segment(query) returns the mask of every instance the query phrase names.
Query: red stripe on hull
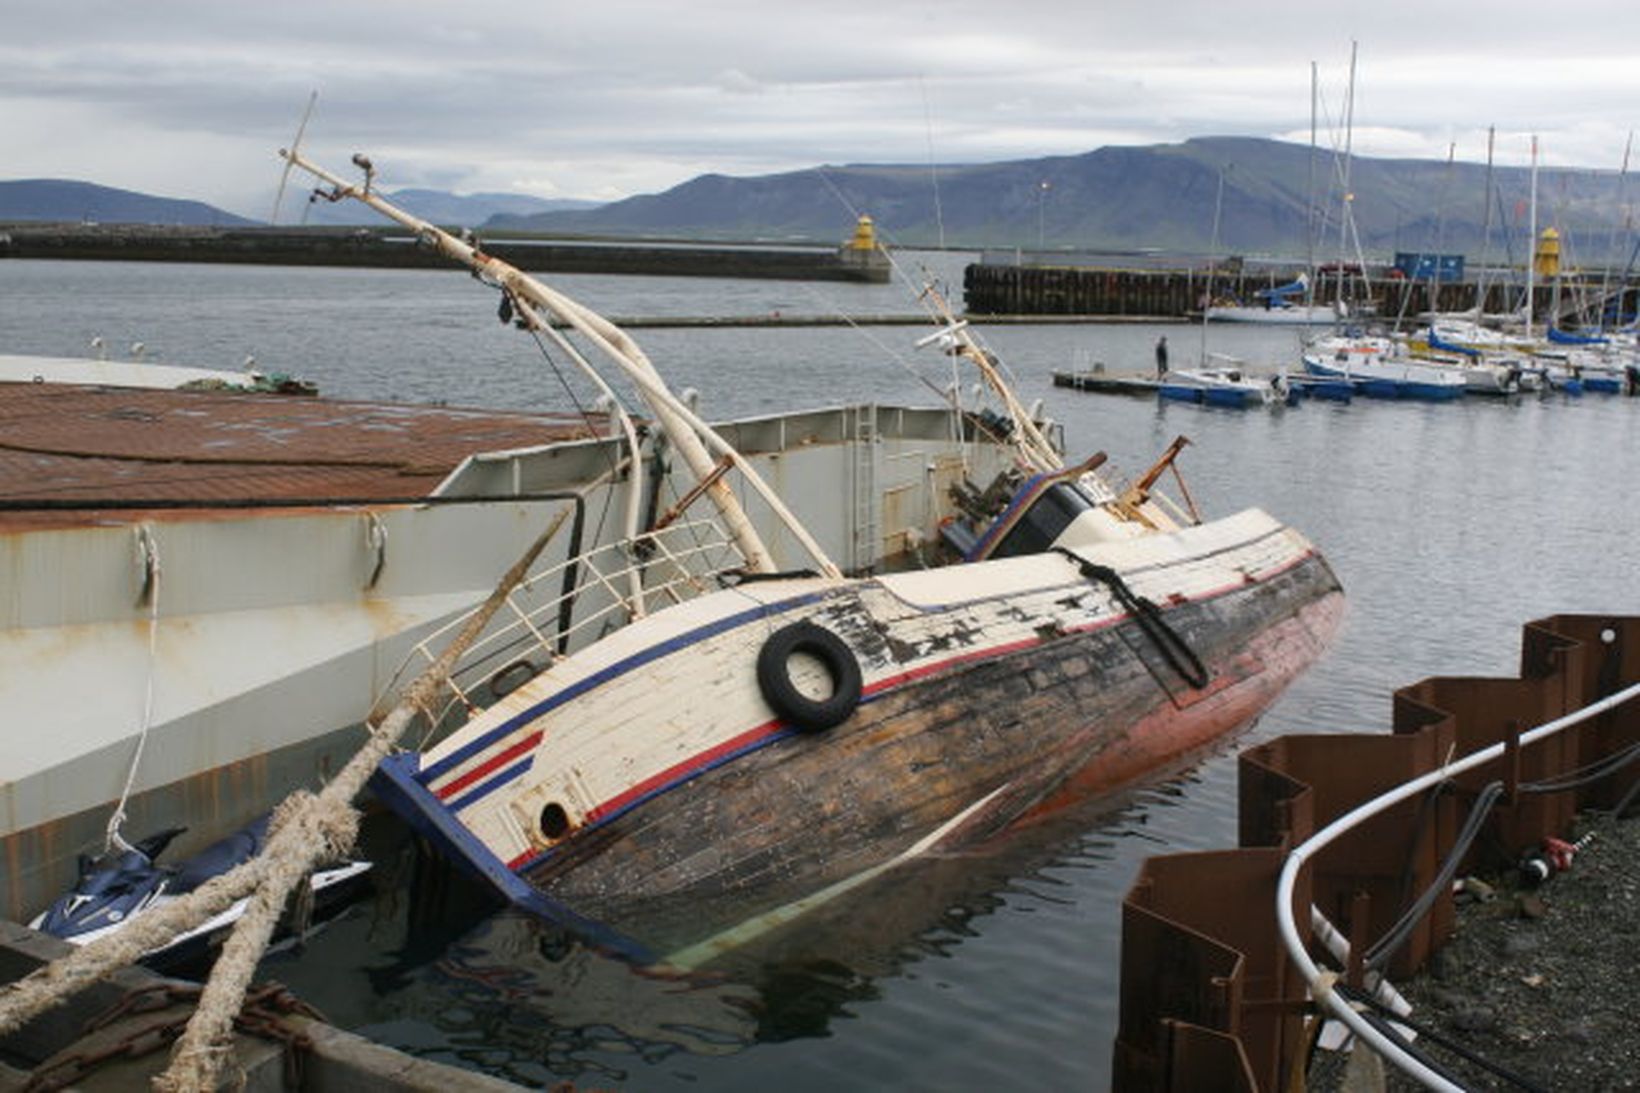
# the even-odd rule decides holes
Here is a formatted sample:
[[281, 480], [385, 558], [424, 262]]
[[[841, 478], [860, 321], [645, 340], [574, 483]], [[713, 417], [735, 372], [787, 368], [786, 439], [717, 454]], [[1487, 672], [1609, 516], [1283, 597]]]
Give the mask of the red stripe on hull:
[[466, 771], [458, 777], [440, 787], [435, 793], [440, 800], [445, 800], [494, 771], [534, 748], [542, 739], [542, 731], [536, 730], [502, 751], [490, 757], [480, 764]]

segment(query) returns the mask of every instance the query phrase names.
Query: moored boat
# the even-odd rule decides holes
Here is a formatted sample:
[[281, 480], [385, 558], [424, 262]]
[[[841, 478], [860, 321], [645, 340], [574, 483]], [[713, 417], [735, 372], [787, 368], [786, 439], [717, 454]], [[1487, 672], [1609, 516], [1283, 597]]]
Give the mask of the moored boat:
[[1235, 366], [1205, 366], [1170, 370], [1157, 380], [1158, 395], [1162, 399], [1231, 408], [1245, 408], [1279, 404], [1285, 399], [1285, 389], [1281, 376], [1258, 380]]
[[175, 365], [146, 358], [142, 344], [133, 345], [130, 360], [108, 360], [100, 337], [91, 343], [98, 356], [87, 358], [69, 358], [16, 354], [0, 354], [0, 383], [71, 384], [107, 387], [206, 391], [230, 391], [312, 396], [318, 392], [313, 384], [287, 375], [265, 373], [254, 368], [254, 359], [248, 359], [241, 371]]
[[[565, 323], [634, 385], [696, 483], [661, 520], [629, 525], [626, 539], [564, 559], [531, 580], [536, 588], [563, 589], [565, 573], [597, 574], [598, 586], [517, 606], [512, 624], [479, 641], [446, 680], [457, 725], [441, 742], [385, 761], [376, 791], [442, 850], [511, 901], [639, 958], [694, 966], [903, 862], [998, 829], [1069, 790], [1116, 789], [1145, 774], [1175, 767], [1255, 716], [1326, 647], [1343, 607], [1340, 585], [1313, 544], [1258, 509], [1209, 522], [1166, 504], [1154, 486], [1174, 465], [1182, 438], [1145, 475], [1121, 490], [1098, 474], [1103, 455], [1068, 467], [1001, 380], [989, 352], [946, 311], [935, 342], [979, 371], [1005, 409], [979, 426], [1011, 444], [1015, 468], [985, 484], [970, 475], [952, 484], [960, 511], [920, 555], [930, 569], [846, 576], [732, 446], [688, 412], [626, 335], [569, 298], [383, 202], [369, 186], [352, 185], [291, 153], [290, 160], [328, 183], [327, 197], [363, 199], [503, 291], [508, 316], [536, 331]], [[780, 514], [782, 534], [808, 557], [777, 567], [725, 479], [731, 470], [754, 502]], [[579, 615], [574, 645], [541, 635], [572, 601]], [[431, 660], [445, 638], [435, 634], [420, 649]]]
[[1312, 375], [1349, 381], [1361, 393], [1370, 398], [1446, 401], [1462, 397], [1466, 390], [1465, 379], [1458, 369], [1403, 356], [1388, 338], [1333, 336], [1313, 342], [1302, 354], [1305, 371]]

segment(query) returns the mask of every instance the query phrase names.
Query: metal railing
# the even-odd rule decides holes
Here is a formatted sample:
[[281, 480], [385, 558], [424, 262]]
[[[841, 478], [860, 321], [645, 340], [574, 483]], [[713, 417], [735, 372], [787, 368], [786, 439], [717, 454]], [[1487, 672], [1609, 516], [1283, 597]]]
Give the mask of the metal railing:
[[[445, 704], [440, 708], [420, 711], [434, 730], [459, 708], [467, 716], [481, 707], [475, 692], [488, 684], [492, 697], [501, 697], [551, 665], [587, 634], [598, 638], [660, 608], [683, 602], [722, 587], [724, 577], [745, 570], [745, 558], [720, 525], [710, 519], [674, 523], [665, 528], [593, 548], [533, 573], [508, 595], [496, 618], [505, 620], [474, 641], [444, 679]], [[411, 648], [383, 692], [390, 695], [433, 662], [475, 612], [469, 611], [447, 622]], [[636, 601], [627, 593], [635, 574], [642, 591]]]

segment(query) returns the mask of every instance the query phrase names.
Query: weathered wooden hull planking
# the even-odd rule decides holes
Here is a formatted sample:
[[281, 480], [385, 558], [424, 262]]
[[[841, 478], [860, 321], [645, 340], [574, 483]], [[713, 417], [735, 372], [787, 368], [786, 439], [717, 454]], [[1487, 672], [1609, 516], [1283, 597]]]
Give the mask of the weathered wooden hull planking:
[[[1341, 589], [1327, 565], [1302, 538], [1257, 513], [1115, 549], [1132, 590], [1166, 606], [1165, 621], [1210, 673], [1201, 689], [1105, 584], [1084, 575], [1080, 560], [1053, 554], [835, 585], [777, 582], [736, 591], [738, 611], [704, 598], [668, 627], [634, 625], [604, 641], [603, 658], [522, 689], [447, 748], [384, 766], [384, 792], [520, 904], [599, 923], [635, 953], [654, 959], [699, 944], [750, 919], [805, 902], [904, 856], [985, 836], [1064, 797], [1108, 790], [1187, 757], [1254, 716], [1325, 647], [1342, 608]], [[752, 683], [752, 663], [762, 642], [799, 614], [843, 639], [862, 669], [863, 699], [850, 718], [828, 731], [799, 732], [772, 712]], [[557, 838], [542, 834], [536, 815], [550, 806], [567, 821]]]

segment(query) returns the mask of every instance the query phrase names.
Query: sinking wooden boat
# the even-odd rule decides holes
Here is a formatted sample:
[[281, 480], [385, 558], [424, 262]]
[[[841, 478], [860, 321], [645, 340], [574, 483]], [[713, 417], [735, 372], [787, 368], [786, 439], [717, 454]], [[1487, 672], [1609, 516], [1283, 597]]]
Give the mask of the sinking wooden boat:
[[[446, 675], [450, 707], [427, 715], [452, 731], [436, 745], [388, 758], [377, 773], [376, 792], [442, 850], [511, 901], [634, 957], [693, 968], [919, 856], [991, 833], [1071, 793], [1080, 798], [1177, 765], [1260, 713], [1326, 646], [1343, 608], [1339, 582], [1307, 539], [1256, 509], [1210, 523], [1165, 502], [1155, 487], [1185, 444], [1182, 438], [1142, 477], [1121, 489], [1100, 475], [1103, 455], [1067, 467], [968, 328], [940, 306], [944, 327], [924, 341], [976, 366], [1004, 409], [968, 420], [1013, 445], [1016, 467], [987, 484], [956, 483], [958, 514], [920, 555], [929, 568], [847, 576], [790, 517], [779, 533], [809, 554], [804, 569], [778, 569], [728, 481], [732, 474], [758, 507], [783, 512], [781, 497], [671, 394], [626, 335], [563, 295], [399, 210], [362, 188], [287, 152], [291, 161], [330, 184], [323, 196], [364, 200], [501, 290], [507, 316], [534, 329], [575, 328], [633, 383], [698, 485], [663, 515], [631, 524], [627, 539], [559, 562], [529, 579], [526, 597]], [[434, 661], [448, 632], [424, 642], [422, 656]]]

